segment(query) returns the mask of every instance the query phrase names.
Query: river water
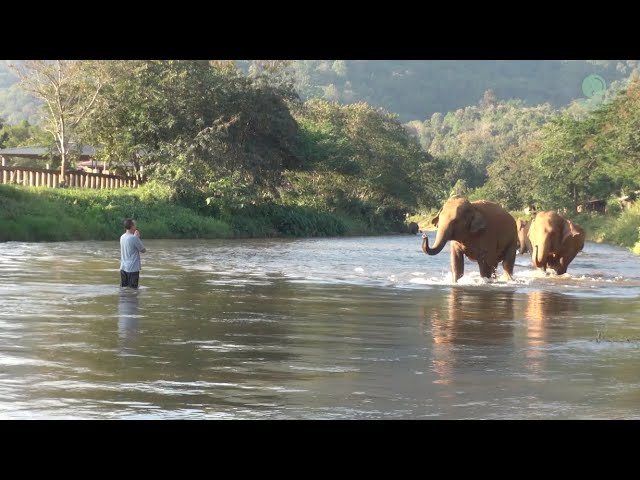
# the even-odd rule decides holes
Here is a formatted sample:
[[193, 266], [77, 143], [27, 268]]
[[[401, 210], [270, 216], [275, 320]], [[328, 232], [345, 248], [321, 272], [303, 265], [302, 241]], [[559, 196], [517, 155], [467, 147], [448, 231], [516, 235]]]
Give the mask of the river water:
[[0, 418], [15, 419], [640, 419], [640, 259], [623, 248], [588, 243], [563, 276], [534, 272], [528, 256], [517, 256], [514, 282], [488, 281], [479, 277], [477, 265], [465, 259], [465, 275], [455, 287], [449, 280], [449, 245], [438, 256], [428, 257], [420, 250], [420, 235], [328, 239], [183, 241], [146, 240], [139, 291], [119, 288], [119, 242], [5, 243], [0, 245]]

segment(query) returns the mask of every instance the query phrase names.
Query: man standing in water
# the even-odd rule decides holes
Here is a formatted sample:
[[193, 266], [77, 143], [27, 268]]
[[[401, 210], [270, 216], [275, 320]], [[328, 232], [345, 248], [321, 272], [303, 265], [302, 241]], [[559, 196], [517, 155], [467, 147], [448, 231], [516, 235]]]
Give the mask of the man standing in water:
[[120, 238], [121, 256], [120, 273], [121, 281], [120, 286], [125, 287], [138, 288], [139, 278], [139, 273], [141, 269], [140, 253], [144, 253], [146, 250], [139, 237], [140, 233], [137, 229], [136, 222], [132, 219], [126, 219], [124, 223], [125, 232]]

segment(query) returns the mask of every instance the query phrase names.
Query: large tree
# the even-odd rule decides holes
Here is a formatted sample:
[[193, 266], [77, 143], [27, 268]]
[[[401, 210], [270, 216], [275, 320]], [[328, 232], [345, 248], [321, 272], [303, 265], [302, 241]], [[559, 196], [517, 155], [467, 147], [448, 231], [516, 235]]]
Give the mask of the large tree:
[[26, 91], [43, 102], [43, 128], [54, 137], [56, 146], [61, 158], [61, 180], [67, 167], [69, 152], [69, 146], [74, 137], [74, 132], [91, 111], [104, 84], [104, 79], [101, 73], [101, 62], [93, 61], [51, 60], [28, 60], [11, 66], [19, 77], [21, 87]]
[[311, 100], [295, 113], [301, 127], [306, 164], [306, 168], [349, 176], [351, 180], [349, 195], [361, 201], [377, 205], [379, 209], [395, 213], [413, 210], [417, 205], [426, 206], [434, 204], [437, 200], [441, 189], [440, 173], [432, 157], [421, 149], [417, 140], [404, 128], [395, 115], [364, 103], [346, 105], [320, 100]]
[[599, 125], [593, 117], [580, 121], [572, 118], [566, 113], [546, 124], [541, 133], [542, 137], [541, 148], [533, 159], [533, 164], [540, 175], [540, 181], [537, 190], [537, 195], [543, 207], [554, 208], [562, 206], [574, 208], [582, 202], [606, 196], [612, 189], [610, 178], [606, 172], [604, 158], [598, 145], [595, 140]]
[[86, 140], [105, 146], [99, 154], [101, 159], [113, 163], [138, 162], [149, 175], [170, 182], [178, 192], [207, 191], [210, 183], [224, 177], [235, 178], [241, 182], [271, 189], [279, 184], [282, 171], [298, 166], [301, 162], [298, 146], [298, 127], [289, 110], [288, 103], [296, 97], [279, 63], [266, 63], [262, 70], [254, 69], [248, 77], [237, 69], [234, 62], [198, 60], [145, 60], [111, 62], [107, 65], [110, 81], [101, 94], [96, 104], [96, 112], [83, 128]]
[[625, 89], [610, 103], [605, 105], [594, 113], [594, 119], [599, 129], [593, 147], [606, 162], [605, 169], [607, 173], [616, 182], [616, 187], [624, 192], [632, 191], [640, 187], [640, 77], [632, 76]]
[[538, 186], [538, 172], [532, 164], [532, 159], [540, 149], [540, 139], [533, 138], [527, 142], [510, 147], [494, 162], [488, 168], [488, 181], [477, 193], [487, 198], [498, 202], [505, 207], [511, 210], [518, 210], [536, 203], [536, 193]]

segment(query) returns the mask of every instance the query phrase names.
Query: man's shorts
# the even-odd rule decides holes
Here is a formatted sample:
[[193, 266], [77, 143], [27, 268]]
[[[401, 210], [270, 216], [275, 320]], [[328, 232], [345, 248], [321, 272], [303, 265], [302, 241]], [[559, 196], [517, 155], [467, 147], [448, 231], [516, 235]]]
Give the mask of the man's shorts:
[[120, 286], [125, 287], [138, 288], [139, 278], [139, 271], [135, 272], [127, 272], [120, 270], [121, 281]]

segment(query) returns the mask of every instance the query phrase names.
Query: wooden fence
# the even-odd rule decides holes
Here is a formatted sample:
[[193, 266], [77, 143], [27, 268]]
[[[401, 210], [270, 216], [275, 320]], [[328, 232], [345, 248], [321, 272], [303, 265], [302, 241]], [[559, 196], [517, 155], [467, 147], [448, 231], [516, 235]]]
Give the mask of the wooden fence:
[[125, 187], [134, 188], [138, 187], [139, 183], [138, 179], [134, 177], [85, 172], [81, 171], [67, 171], [62, 179], [59, 169], [54, 170], [50, 169], [12, 166], [0, 166], [0, 183], [5, 184], [16, 184], [26, 186], [43, 186], [55, 188], [63, 184], [69, 187], [99, 189], [112, 189]]

